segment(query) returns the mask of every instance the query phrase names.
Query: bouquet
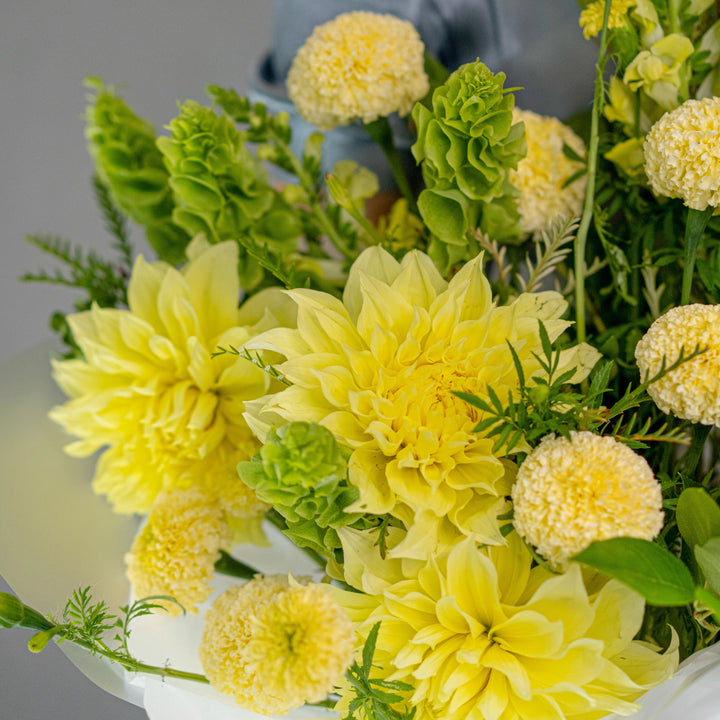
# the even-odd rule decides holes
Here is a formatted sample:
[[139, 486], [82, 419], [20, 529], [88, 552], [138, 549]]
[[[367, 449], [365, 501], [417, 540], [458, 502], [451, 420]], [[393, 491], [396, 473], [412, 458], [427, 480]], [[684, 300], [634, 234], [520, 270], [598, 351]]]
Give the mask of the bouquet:
[[[38, 652], [52, 639], [109, 659], [145, 684], [148, 712], [157, 688], [196, 685], [192, 703], [226, 702], [267, 717], [290, 712], [375, 720], [533, 720], [659, 714], [690, 683], [698, 700], [717, 677], [720, 618], [720, 516], [718, 479], [720, 407], [720, 157], [720, 18], [710, 0], [581, 0], [580, 29], [599, 43], [593, 110], [565, 122], [517, 108], [513, 89], [479, 60], [449, 72], [427, 53], [412, 24], [389, 15], [349, 12], [317, 28], [293, 61], [286, 85], [299, 114], [322, 131], [355, 122], [381, 147], [399, 190], [393, 204], [379, 215], [365, 211], [379, 187], [375, 174], [355, 162], [341, 161], [324, 175], [320, 132], [295, 149], [290, 120], [226, 88], [209, 86], [210, 105], [185, 101], [161, 137], [105, 82], [92, 78], [85, 126], [99, 205], [113, 238], [113, 259], [86, 256], [49, 237], [29, 238], [66, 268], [27, 277], [81, 288], [75, 311], [52, 316], [65, 351], [52, 361], [54, 378], [69, 399], [50, 414], [74, 438], [65, 451], [80, 458], [99, 452], [92, 486], [119, 513], [143, 517], [124, 563], [133, 594], [118, 611], [93, 598], [91, 587], [79, 587], [57, 615], [46, 615], [11, 594], [0, 595], [0, 626], [34, 629], [28, 646]], [[393, 135], [401, 117], [414, 138], [411, 150], [421, 180], [408, 177]], [[154, 257], [134, 256], [127, 219], [142, 227]], [[174, 636], [186, 632], [188, 667], [166, 662]]]

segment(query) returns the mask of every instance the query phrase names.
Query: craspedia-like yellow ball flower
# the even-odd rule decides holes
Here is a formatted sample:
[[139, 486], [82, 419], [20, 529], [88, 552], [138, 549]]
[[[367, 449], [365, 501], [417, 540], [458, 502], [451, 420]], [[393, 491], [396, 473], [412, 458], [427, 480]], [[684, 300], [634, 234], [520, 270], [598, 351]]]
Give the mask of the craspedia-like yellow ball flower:
[[[329, 294], [303, 288], [288, 292], [298, 305], [298, 329], [273, 329], [249, 341], [248, 347], [280, 351], [289, 359], [276, 368], [294, 384], [277, 394], [248, 403], [247, 419], [262, 440], [272, 427], [292, 421], [317, 422], [333, 432], [339, 442], [353, 450], [348, 462], [348, 481], [358, 489], [360, 498], [347, 512], [389, 513], [400, 519], [408, 532], [404, 541], [392, 550], [393, 555], [424, 559], [441, 537], [472, 536], [479, 542], [503, 543], [495, 516], [504, 512], [514, 467], [493, 452], [493, 441], [474, 431], [480, 413], [452, 392], [463, 391], [486, 397], [488, 384], [504, 399], [519, 386], [509, 342], [515, 348], [526, 378], [541, 373], [536, 354], [541, 352], [539, 321], [543, 322], [550, 337], [556, 339], [570, 324], [561, 318], [567, 305], [557, 292], [525, 293], [507, 306], [496, 306], [479, 256], [468, 263], [447, 283], [427, 255], [413, 250], [399, 262], [380, 247], [365, 250], [351, 267], [342, 302]], [[577, 368], [574, 381], [583, 378], [597, 358], [596, 352], [581, 345], [562, 356], [564, 369]]]
[[[596, 0], [593, 2], [589, 3], [581, 13], [579, 22], [585, 38], [589, 39], [598, 35], [602, 30], [605, 8], [605, 0]], [[625, 23], [625, 19], [626, 15], [630, 9], [636, 6], [636, 0], [612, 0], [608, 24], [608, 29], [614, 29], [623, 27]]]
[[586, 431], [570, 433], [570, 439], [550, 435], [545, 437], [520, 466], [512, 491], [515, 529], [555, 566], [562, 568], [569, 558], [583, 550], [594, 541], [620, 537], [629, 537], [652, 540], [663, 527], [662, 490], [646, 460], [613, 437], [604, 437]]
[[[134, 593], [139, 598], [154, 595], [171, 595], [187, 612], [197, 613], [196, 605], [205, 602], [212, 592], [211, 582], [215, 563], [220, 557], [219, 549], [229, 546], [230, 538], [220, 506], [216, 499], [197, 488], [183, 489], [174, 488], [163, 492], [159, 495], [144, 527], [136, 537], [130, 551], [125, 557], [128, 578], [132, 584]], [[170, 615], [178, 615], [182, 609], [173, 603], [163, 603]]]
[[586, 153], [584, 143], [572, 130], [557, 119], [515, 108], [513, 112], [513, 122], [524, 122], [527, 145], [527, 154], [519, 163], [517, 169], [510, 172], [510, 182], [522, 192], [517, 201], [521, 219], [521, 227], [524, 232], [533, 232], [549, 230], [557, 220], [580, 215], [582, 208], [587, 182], [586, 175], [581, 176], [564, 188], [566, 181], [583, 168], [583, 164], [566, 156], [562, 150], [565, 143], [581, 157]]
[[643, 382], [660, 371], [664, 361], [666, 367], [677, 361], [683, 348], [685, 357], [698, 347], [705, 348], [705, 352], [684, 363], [648, 387], [648, 393], [661, 411], [698, 423], [720, 426], [720, 305], [691, 304], [674, 308], [655, 320], [636, 347], [635, 356]]
[[712, 97], [701, 100], [689, 100], [661, 117], [653, 126], [647, 136], [644, 143], [645, 171], [653, 192], [663, 196], [682, 199], [686, 206], [698, 210], [704, 210], [709, 206], [717, 207], [720, 203], [720, 97]]
[[128, 288], [128, 310], [94, 308], [67, 318], [74, 337], [83, 352], [83, 358], [53, 363], [55, 379], [70, 399], [65, 405], [53, 409], [50, 416], [79, 439], [65, 448], [69, 454], [84, 457], [106, 447], [98, 462], [93, 483], [96, 492], [107, 494], [117, 512], [148, 512], [161, 488], [190, 481], [203, 484], [221, 452], [227, 459], [239, 450], [248, 460], [259, 446], [242, 416], [245, 401], [266, 394], [270, 387], [268, 377], [260, 368], [231, 356], [211, 357], [219, 346], [241, 347], [255, 332], [273, 325], [272, 310], [288, 302], [279, 290], [258, 293], [239, 311], [238, 248], [234, 241], [210, 246], [199, 237], [188, 249], [189, 262], [180, 272], [165, 263], [147, 263], [141, 256], [136, 260]]
[[366, 123], [395, 112], [405, 116], [413, 104], [427, 93], [430, 84], [424, 69], [424, 45], [412, 24], [391, 15], [357, 11], [343, 14], [317, 27], [298, 52], [290, 68], [286, 82], [289, 96], [302, 118], [325, 131], [358, 119]]
[[244, 585], [231, 588], [219, 597], [208, 612], [199, 652], [204, 670], [212, 686], [223, 693], [233, 696], [238, 704], [247, 709], [264, 714], [281, 714], [306, 702], [315, 702], [324, 698], [353, 660], [354, 642], [354, 629], [345, 611], [318, 585], [300, 585], [284, 576], [259, 576]]
[[[333, 588], [333, 595], [346, 609], [363, 643], [374, 624], [381, 622], [371, 675], [409, 683], [415, 690], [402, 693], [416, 710], [416, 720], [487, 720], [535, 720], [539, 718], [599, 718], [613, 712], [626, 716], [637, 710], [634, 701], [646, 691], [672, 676], [677, 666], [677, 643], [662, 655], [654, 645], [632, 640], [642, 625], [645, 601], [636, 593], [617, 581], [584, 583], [581, 568], [574, 563], [565, 574], [556, 575], [540, 566], [532, 567], [531, 555], [516, 533], [509, 534], [506, 546], [479, 549], [469, 538], [433, 556], [425, 564], [396, 564], [394, 575], [385, 563], [381, 577], [367, 583], [373, 590], [360, 594]], [[340, 705], [341, 717], [353, 695], [343, 693]]]

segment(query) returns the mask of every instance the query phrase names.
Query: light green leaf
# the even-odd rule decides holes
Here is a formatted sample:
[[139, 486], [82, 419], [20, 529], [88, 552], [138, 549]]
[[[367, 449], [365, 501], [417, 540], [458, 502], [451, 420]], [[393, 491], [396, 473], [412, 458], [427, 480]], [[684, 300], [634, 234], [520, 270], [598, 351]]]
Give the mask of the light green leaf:
[[594, 543], [577, 555], [573, 559], [595, 568], [627, 585], [643, 596], [649, 604], [661, 606], [675, 606], [693, 602], [695, 594], [693, 579], [684, 563], [665, 549], [651, 542], [633, 538], [616, 538]]
[[720, 537], [720, 507], [703, 488], [687, 488], [682, 493], [678, 501], [676, 513], [677, 524], [683, 539], [687, 542], [691, 549], [698, 545], [705, 545], [710, 538]]
[[696, 559], [705, 577], [708, 587], [716, 596], [720, 597], [720, 537], [714, 537], [702, 545], [696, 545], [694, 549]]

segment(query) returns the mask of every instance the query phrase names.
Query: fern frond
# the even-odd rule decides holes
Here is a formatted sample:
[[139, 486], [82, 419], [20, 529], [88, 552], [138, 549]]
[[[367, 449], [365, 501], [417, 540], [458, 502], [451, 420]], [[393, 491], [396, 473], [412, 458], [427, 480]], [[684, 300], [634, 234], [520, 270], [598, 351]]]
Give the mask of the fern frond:
[[528, 257], [525, 262], [528, 275], [527, 281], [520, 275], [518, 279], [523, 292], [536, 292], [539, 288], [541, 281], [553, 272], [556, 266], [564, 260], [570, 252], [572, 248], [570, 244], [573, 240], [578, 226], [578, 219], [570, 217], [554, 224], [550, 231], [545, 231], [535, 236], [534, 241], [536, 256], [536, 265]]

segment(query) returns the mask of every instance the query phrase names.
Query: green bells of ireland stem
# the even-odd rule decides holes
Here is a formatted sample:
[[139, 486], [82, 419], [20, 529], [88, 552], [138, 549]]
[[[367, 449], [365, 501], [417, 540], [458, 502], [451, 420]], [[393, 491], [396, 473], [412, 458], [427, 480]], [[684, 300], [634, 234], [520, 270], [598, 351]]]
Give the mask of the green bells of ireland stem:
[[503, 73], [493, 74], [482, 62], [464, 64], [433, 92], [431, 109], [420, 103], [415, 105], [412, 115], [417, 126], [418, 138], [411, 150], [421, 166], [426, 187], [417, 199], [420, 213], [434, 236], [429, 252], [443, 271], [456, 262], [470, 258], [466, 230], [477, 228], [502, 241], [520, 235], [519, 216], [515, 201], [518, 192], [510, 183], [509, 174], [526, 153], [524, 126], [520, 123], [513, 125], [514, 96], [503, 87], [505, 77]]
[[[246, 135], [239, 131], [227, 113], [216, 114], [214, 110], [188, 100], [180, 107], [180, 115], [170, 122], [171, 137], [162, 137], [156, 140], [170, 173], [170, 183], [176, 206], [172, 218], [193, 236], [202, 232], [212, 243], [249, 236], [254, 244], [266, 247], [279, 257], [295, 252], [303, 228], [296, 212], [283, 200], [282, 195], [271, 187], [267, 172], [261, 162], [245, 146]], [[241, 249], [239, 272], [242, 286], [247, 290], [255, 289], [266, 278], [263, 269]]]
[[89, 151], [95, 163], [97, 175], [102, 183], [108, 187], [112, 198], [119, 209], [144, 228], [149, 242], [160, 258], [171, 263], [181, 262], [190, 237], [185, 230], [172, 221], [174, 203], [169, 183], [169, 175], [157, 146], [155, 132], [151, 124], [136, 115], [122, 99], [116, 96], [111, 88], [105, 88], [100, 80], [91, 78], [85, 82], [96, 90], [86, 110], [86, 135]]

